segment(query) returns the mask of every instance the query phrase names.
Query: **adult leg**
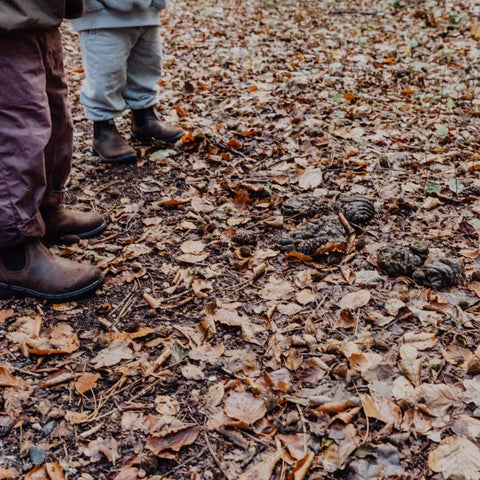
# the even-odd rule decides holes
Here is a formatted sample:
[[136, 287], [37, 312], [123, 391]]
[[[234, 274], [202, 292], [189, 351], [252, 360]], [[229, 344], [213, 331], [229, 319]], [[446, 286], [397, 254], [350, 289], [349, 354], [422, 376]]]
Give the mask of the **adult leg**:
[[53, 30], [41, 32], [25, 32], [0, 36], [0, 294], [18, 292], [54, 300], [62, 300], [93, 291], [103, 280], [103, 276], [97, 268], [53, 256], [39, 241], [46, 229], [39, 209], [47, 190], [47, 181], [44, 151], [50, 140], [52, 131], [51, 118], [46, 85], [46, 63], [45, 46]]
[[47, 182], [45, 173], [44, 150], [49, 141], [52, 130], [46, 88], [46, 77], [43, 62], [42, 35], [23, 31], [21, 35], [0, 35], [0, 247], [10, 246], [21, 242], [26, 238], [41, 238], [44, 234], [44, 223], [38, 210], [46, 191]]
[[128, 106], [132, 111], [132, 133], [134, 137], [142, 139], [154, 138], [165, 142], [174, 142], [181, 138], [185, 132], [179, 128], [166, 125], [158, 120], [153, 107], [157, 104], [158, 96], [158, 83], [162, 72], [161, 67], [162, 55], [161, 40], [159, 28], [155, 26], [148, 26], [141, 29], [141, 33], [129, 56], [127, 67], [127, 81], [123, 95]]
[[60, 32], [55, 29], [46, 37], [44, 47], [45, 51], [44, 62], [47, 94], [52, 128], [50, 139], [45, 149], [46, 192], [42, 200], [40, 209], [46, 228], [46, 236], [50, 238], [57, 238], [67, 235], [76, 235], [82, 238], [88, 238], [102, 232], [106, 227], [106, 221], [98, 214], [94, 212], [82, 212], [62, 208], [61, 205], [64, 199], [65, 184], [71, 169], [71, 163], [73, 147], [73, 125], [70, 108], [68, 101], [68, 90], [63, 67], [63, 51]]

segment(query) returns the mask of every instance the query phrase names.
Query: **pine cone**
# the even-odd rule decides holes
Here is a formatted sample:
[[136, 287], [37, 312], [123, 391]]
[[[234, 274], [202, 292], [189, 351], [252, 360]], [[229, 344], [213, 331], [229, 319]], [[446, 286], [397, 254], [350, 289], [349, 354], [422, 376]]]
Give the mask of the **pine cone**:
[[289, 217], [293, 216], [301, 218], [311, 218], [326, 208], [326, 203], [322, 200], [306, 193], [289, 196], [284, 202], [282, 206], [282, 214]]
[[238, 245], [254, 245], [257, 243], [257, 239], [255, 234], [251, 232], [242, 232], [237, 234], [236, 234], [231, 237], [232, 242], [233, 242]]
[[411, 276], [415, 269], [423, 265], [428, 255], [428, 247], [421, 244], [415, 244], [407, 248], [405, 248], [394, 246], [387, 246], [379, 250], [377, 254], [377, 262], [380, 269], [384, 271], [389, 275], [394, 277], [399, 276]]
[[365, 197], [358, 195], [351, 195], [353, 196], [342, 198], [340, 201], [340, 209], [349, 222], [354, 225], [358, 225], [367, 224], [373, 217], [375, 213], [375, 209], [373, 203]]
[[429, 287], [433, 287], [439, 289], [451, 286], [457, 283], [459, 278], [463, 273], [463, 264], [460, 260], [446, 258], [442, 260], [438, 260], [424, 265], [413, 272], [412, 278], [419, 284]]

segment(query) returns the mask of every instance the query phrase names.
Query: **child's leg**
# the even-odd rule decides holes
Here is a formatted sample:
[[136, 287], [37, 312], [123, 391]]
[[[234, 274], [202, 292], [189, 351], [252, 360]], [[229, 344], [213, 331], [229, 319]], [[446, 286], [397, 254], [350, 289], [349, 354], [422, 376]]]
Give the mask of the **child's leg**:
[[82, 89], [80, 98], [85, 110], [85, 115], [89, 120], [98, 121], [109, 120], [122, 114], [127, 106], [122, 94], [127, 82], [127, 62], [131, 53], [137, 42], [140, 30], [135, 28], [113, 28], [84, 31], [80, 33], [83, 64], [86, 76]]
[[144, 109], [156, 105], [157, 101], [158, 89], [157, 83], [161, 75], [161, 40], [159, 28], [156, 26], [141, 27], [141, 32], [135, 45], [132, 49], [127, 64], [127, 79], [123, 94], [126, 103], [130, 109], [135, 110]]
[[85, 110], [85, 116], [94, 122], [93, 150], [100, 158], [103, 163], [115, 163], [135, 161], [137, 157], [135, 151], [117, 130], [113, 119], [121, 115], [127, 105], [123, 97], [123, 93], [127, 80], [127, 63], [132, 50], [135, 46], [141, 32], [141, 28], [114, 28], [110, 29], [99, 29], [82, 32], [80, 33], [83, 62], [86, 76], [81, 93], [80, 98]]
[[181, 128], [168, 126], [157, 119], [153, 108], [157, 101], [157, 84], [161, 74], [161, 41], [159, 28], [155, 26], [142, 28], [142, 33], [131, 53], [127, 68], [127, 81], [123, 96], [128, 106], [132, 111], [132, 133], [134, 137], [141, 140], [152, 138], [165, 142], [175, 142], [183, 136], [185, 132]]

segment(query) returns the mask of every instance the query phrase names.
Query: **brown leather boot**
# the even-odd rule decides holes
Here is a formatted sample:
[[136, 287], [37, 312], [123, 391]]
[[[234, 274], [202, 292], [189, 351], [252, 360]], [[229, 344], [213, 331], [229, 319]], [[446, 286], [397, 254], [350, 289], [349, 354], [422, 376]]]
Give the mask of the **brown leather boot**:
[[3, 297], [18, 294], [32, 296], [42, 299], [56, 301], [64, 301], [91, 293], [104, 282], [104, 276], [97, 267], [86, 264], [82, 264], [53, 255], [38, 239], [30, 239], [19, 245], [0, 249], [0, 293]]
[[113, 120], [107, 120], [105, 121], [98, 121], [94, 122], [94, 127], [93, 150], [94, 154], [98, 155], [103, 163], [129, 163], [137, 161], [137, 155], [135, 150], [122, 136], [118, 131]]
[[132, 110], [131, 126], [132, 130], [132, 138], [142, 141], [147, 140], [152, 138], [167, 143], [174, 143], [180, 139], [185, 133], [181, 128], [168, 126], [158, 119], [155, 113], [154, 107], [149, 107], [149, 108], [137, 110]]
[[50, 239], [57, 239], [67, 235], [75, 235], [82, 239], [89, 238], [99, 234], [106, 228], [107, 222], [102, 216], [95, 212], [83, 212], [75, 210], [66, 209], [59, 206], [41, 206], [40, 211], [45, 224], [45, 238]]

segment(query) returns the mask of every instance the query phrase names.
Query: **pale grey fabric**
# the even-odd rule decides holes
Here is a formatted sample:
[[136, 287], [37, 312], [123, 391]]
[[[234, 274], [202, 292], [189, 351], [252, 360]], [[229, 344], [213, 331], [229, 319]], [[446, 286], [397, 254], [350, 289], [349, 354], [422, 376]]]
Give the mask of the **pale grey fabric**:
[[95, 121], [108, 120], [121, 115], [126, 108], [137, 109], [147, 108], [156, 104], [158, 89], [157, 84], [161, 75], [161, 41], [159, 28], [154, 26], [147, 27], [87, 30], [80, 33], [83, 62], [86, 78], [81, 91], [80, 99], [84, 107], [87, 119]]
[[82, 17], [78, 19], [72, 20], [73, 27], [76, 31], [80, 31], [101, 28], [115, 28], [134, 27], [154, 25], [159, 25], [159, 20], [158, 15], [160, 10], [166, 7], [168, 0], [84, 0], [84, 13]]

